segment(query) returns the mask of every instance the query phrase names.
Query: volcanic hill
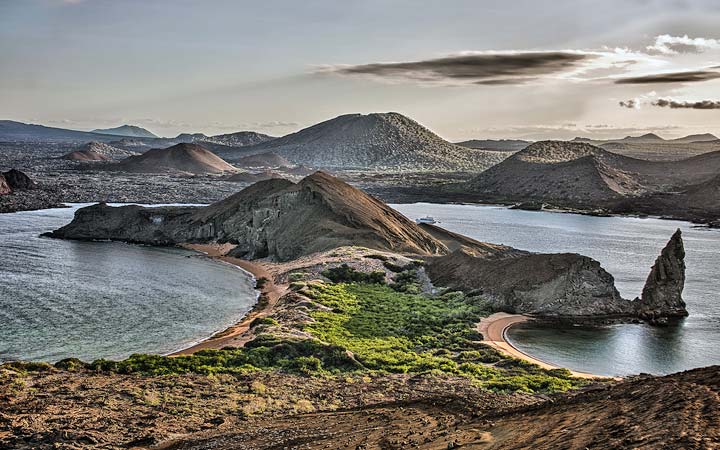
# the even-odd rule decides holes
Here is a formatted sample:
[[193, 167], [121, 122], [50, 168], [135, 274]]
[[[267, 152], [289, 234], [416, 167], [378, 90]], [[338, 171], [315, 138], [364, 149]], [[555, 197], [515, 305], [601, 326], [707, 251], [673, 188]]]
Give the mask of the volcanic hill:
[[136, 126], [132, 125], [123, 125], [118, 127], [105, 129], [96, 129], [92, 131], [92, 133], [118, 136], [122, 136], [140, 138], [158, 138], [158, 136], [151, 132], [141, 127]]
[[77, 161], [82, 161], [86, 162], [91, 161], [109, 161], [115, 159], [120, 159], [135, 155], [138, 153], [118, 148], [99, 142], [94, 141], [83, 145], [77, 149], [63, 156], [62, 159]]
[[[389, 170], [402, 172], [419, 171], [453, 171], [457, 170], [479, 172], [502, 160], [504, 155], [494, 152], [465, 148], [446, 141], [411, 119], [398, 113], [345, 114], [299, 131], [246, 149], [245, 155], [273, 152], [294, 163], [330, 169], [350, 169]], [[233, 153], [233, 155], [222, 155], [237, 160], [243, 153]]]
[[682, 190], [686, 186], [695, 185], [709, 180], [720, 171], [720, 152], [712, 152], [679, 161], [666, 162], [641, 160], [617, 154], [584, 142], [542, 141], [531, 145], [462, 185], [449, 187], [449, 190], [473, 194], [486, 200], [490, 199], [504, 201], [538, 201], [573, 207], [605, 207], [630, 199], [644, 198], [657, 193], [672, 193]]
[[196, 174], [212, 174], [237, 171], [237, 169], [201, 145], [183, 143], [162, 149], [152, 149], [140, 155], [128, 157], [113, 166], [113, 170], [121, 170], [129, 172], [141, 172], [154, 173], [174, 171]]

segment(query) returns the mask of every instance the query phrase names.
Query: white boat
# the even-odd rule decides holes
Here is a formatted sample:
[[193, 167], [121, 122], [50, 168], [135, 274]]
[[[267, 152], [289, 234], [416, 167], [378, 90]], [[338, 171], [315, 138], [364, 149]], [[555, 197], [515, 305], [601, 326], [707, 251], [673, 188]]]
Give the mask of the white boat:
[[430, 216], [428, 216], [424, 217], [418, 218], [415, 220], [417, 224], [433, 224], [437, 223], [435, 219], [434, 218]]

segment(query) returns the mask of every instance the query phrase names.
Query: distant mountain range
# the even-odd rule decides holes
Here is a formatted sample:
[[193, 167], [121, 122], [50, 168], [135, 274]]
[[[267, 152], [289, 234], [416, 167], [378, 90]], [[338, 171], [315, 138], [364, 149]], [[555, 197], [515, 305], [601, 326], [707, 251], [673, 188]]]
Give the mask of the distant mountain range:
[[607, 143], [686, 143], [701, 142], [718, 141], [720, 138], [710, 133], [688, 135], [684, 137], [673, 139], [665, 139], [654, 133], [648, 133], [640, 136], [629, 136], [619, 139], [595, 140], [590, 138], [576, 137], [572, 140], [575, 142], [582, 142], [591, 143], [594, 145], [603, 145]]
[[497, 140], [493, 139], [480, 140], [474, 139], [456, 143], [458, 145], [470, 148], [487, 150], [498, 151], [507, 151], [509, 152], [522, 150], [533, 142], [524, 140], [502, 139]]
[[[410, 118], [397, 113], [343, 114], [342, 115], [279, 138], [251, 131], [247, 131], [211, 136], [200, 133], [183, 133], [174, 138], [159, 138], [145, 129], [130, 125], [87, 132], [27, 124], [11, 121], [0, 121], [0, 141], [31, 141], [87, 143], [94, 141], [135, 152], [158, 148], [166, 148], [179, 143], [193, 143], [200, 144], [227, 161], [240, 161], [248, 156], [270, 154], [290, 163], [332, 170], [365, 170], [401, 172], [452, 172], [457, 171], [480, 172], [502, 161], [512, 153], [522, 150], [532, 143], [524, 140], [501, 139], [472, 140], [454, 144], [443, 139]], [[599, 141], [578, 137], [570, 141], [591, 144], [622, 155], [651, 160], [676, 160], [720, 149], [720, 139], [708, 133], [667, 140], [653, 133], [640, 136], [628, 136], [618, 140]]]
[[[6, 120], [0, 122], [0, 141], [15, 141], [86, 144], [91, 142], [108, 144], [116, 148], [136, 152], [142, 152], [154, 148], [166, 148], [181, 143], [198, 143], [215, 152], [256, 144], [273, 139], [273, 137], [251, 131], [244, 131], [214, 136], [207, 136], [201, 133], [183, 133], [174, 138], [161, 138], [139, 127], [127, 125], [121, 127], [88, 132], [49, 127]], [[85, 157], [94, 158], [98, 155], [89, 154], [85, 156], [78, 154], [73, 157], [81, 158]], [[122, 134], [107, 134], [109, 133], [124, 133]]]
[[93, 133], [110, 135], [131, 137], [150, 138], [157, 138], [160, 137], [147, 130], [143, 128], [137, 126], [131, 125], [123, 125], [118, 127], [105, 129], [96, 129], [91, 132]]
[[241, 152], [228, 153], [220, 152], [221, 156], [231, 161], [251, 154], [274, 153], [296, 164], [333, 169], [369, 169], [401, 172], [418, 171], [470, 171], [479, 172], [499, 162], [506, 156], [495, 152], [472, 149], [450, 143], [411, 119], [398, 113], [345, 114], [317, 124], [294, 133], [253, 146], [244, 148]]

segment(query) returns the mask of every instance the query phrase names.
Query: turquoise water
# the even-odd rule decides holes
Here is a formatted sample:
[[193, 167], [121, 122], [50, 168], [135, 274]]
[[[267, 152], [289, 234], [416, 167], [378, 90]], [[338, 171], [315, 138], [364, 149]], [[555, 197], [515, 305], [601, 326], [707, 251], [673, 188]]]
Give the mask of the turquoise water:
[[674, 326], [661, 328], [638, 324], [628, 324], [587, 328], [568, 326], [546, 327], [530, 323], [512, 327], [508, 332], [508, 339], [520, 350], [556, 365], [603, 375], [620, 376], [639, 373], [665, 374], [697, 367], [720, 364], [720, 230], [695, 227], [690, 223], [649, 218], [611, 217], [597, 217], [561, 213], [512, 210], [504, 207], [469, 205], [418, 204], [391, 205], [412, 219], [430, 215], [440, 222], [439, 226], [485, 242], [499, 243], [530, 251], [543, 252], [574, 252], [592, 257], [614, 276], [619, 292], [628, 300], [639, 296], [653, 262], [676, 228], [682, 228], [686, 251], [687, 276], [684, 297], [691, 316]]
[[41, 233], [55, 229], [71, 221], [77, 206], [70, 208], [6, 214], [0, 215], [0, 360], [56, 361], [71, 356], [87, 360], [102, 358], [119, 359], [136, 352], [164, 354], [189, 346], [238, 321], [255, 304], [256, 296], [252, 276], [235, 267], [198, 256], [192, 252], [171, 248], [158, 248], [110, 242], [77, 242], [38, 237]]

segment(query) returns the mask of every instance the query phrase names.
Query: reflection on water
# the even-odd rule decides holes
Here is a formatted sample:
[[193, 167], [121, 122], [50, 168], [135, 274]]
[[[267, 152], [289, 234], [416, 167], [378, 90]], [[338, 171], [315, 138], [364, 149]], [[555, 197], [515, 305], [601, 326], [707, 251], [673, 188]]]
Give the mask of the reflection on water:
[[57, 209], [0, 215], [0, 252], [3, 256], [0, 268], [0, 361], [14, 359], [53, 361], [72, 356], [88, 360], [99, 358], [123, 358], [135, 352], [167, 353], [201, 340], [239, 320], [256, 300], [252, 278], [234, 267], [205, 259], [180, 249], [147, 247], [119, 243], [66, 241], [39, 237], [40, 233], [57, 228], [71, 221], [74, 209]]
[[642, 324], [626, 324], [595, 328], [544, 326], [527, 322], [509, 329], [508, 338], [518, 348], [543, 360], [572, 369], [606, 375], [625, 375], [643, 372], [661, 374], [720, 363], [720, 231], [694, 227], [690, 223], [646, 218], [596, 217], [572, 214], [511, 210], [503, 207], [468, 205], [446, 205], [419, 203], [392, 206], [412, 219], [431, 214], [441, 226], [482, 241], [501, 243], [525, 250], [540, 252], [574, 252], [592, 257], [614, 276], [619, 291], [625, 298], [632, 299], [639, 295], [655, 258], [677, 228], [682, 228], [686, 251], [687, 274], [684, 295], [691, 316], [676, 324], [668, 327], [653, 327]]

